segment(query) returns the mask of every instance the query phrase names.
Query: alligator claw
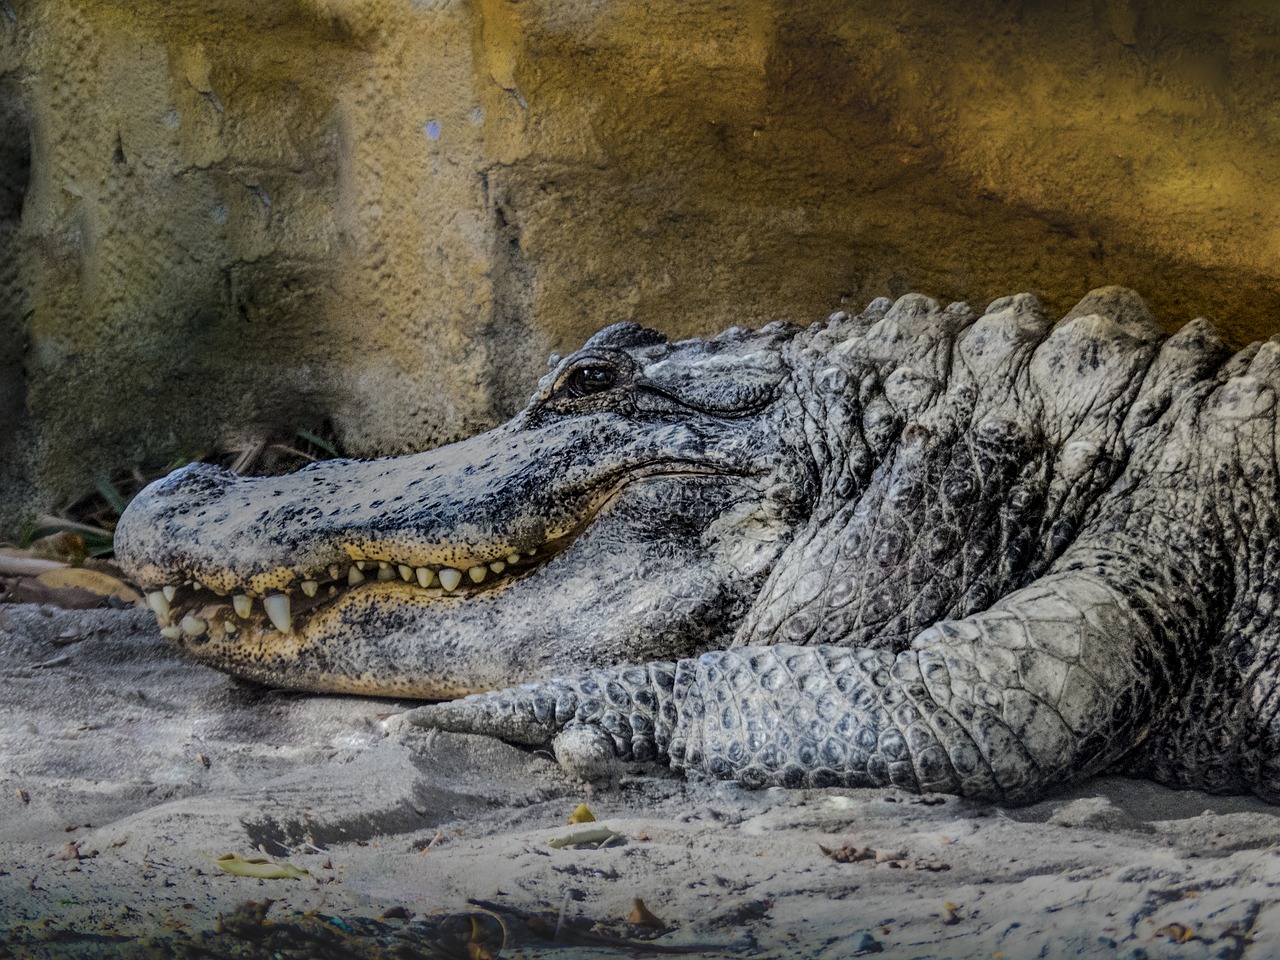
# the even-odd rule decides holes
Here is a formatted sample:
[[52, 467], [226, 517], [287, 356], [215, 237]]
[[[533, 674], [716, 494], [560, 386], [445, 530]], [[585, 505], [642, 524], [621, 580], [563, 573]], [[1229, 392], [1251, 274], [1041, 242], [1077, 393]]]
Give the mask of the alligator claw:
[[656, 662], [644, 665], [612, 668], [572, 678], [565, 678], [469, 696], [459, 700], [431, 704], [410, 711], [405, 718], [412, 725], [448, 731], [495, 736], [507, 742], [529, 746], [553, 746], [564, 767], [586, 779], [598, 779], [615, 760], [644, 761], [663, 758], [676, 719], [672, 696], [676, 663]]
[[[566, 772], [580, 780], [587, 782], [595, 782], [614, 779], [623, 772], [623, 762], [619, 757], [614, 738], [601, 727], [596, 725], [575, 723], [570, 725], [560, 732], [553, 741], [552, 748], [557, 761]], [[632, 756], [631, 760], [638, 760], [643, 758]]]
[[459, 700], [429, 704], [409, 711], [404, 718], [412, 725], [453, 732], [493, 736], [508, 742], [530, 746], [548, 745], [558, 731], [553, 712], [546, 709], [545, 698], [527, 692], [524, 687], [507, 690], [473, 695]]

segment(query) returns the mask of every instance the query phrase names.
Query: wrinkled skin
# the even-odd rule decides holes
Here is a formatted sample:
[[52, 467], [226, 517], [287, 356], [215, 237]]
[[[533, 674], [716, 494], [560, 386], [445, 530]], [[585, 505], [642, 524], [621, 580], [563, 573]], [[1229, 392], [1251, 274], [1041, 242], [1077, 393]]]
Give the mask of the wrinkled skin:
[[198, 465], [148, 487], [123, 516], [117, 535], [119, 560], [146, 588], [163, 628], [195, 657], [238, 675], [287, 687], [442, 698], [492, 691], [415, 710], [415, 723], [555, 746], [564, 761], [589, 773], [598, 759], [652, 760], [754, 785], [890, 784], [1021, 802], [1104, 769], [1147, 775], [1169, 784], [1280, 797], [1276, 499], [1276, 388], [1280, 381], [1280, 345], [1272, 341], [1231, 355], [1205, 320], [1165, 338], [1134, 293], [1111, 287], [1093, 293], [1055, 326], [1028, 295], [994, 302], [983, 317], [913, 295], [802, 330], [782, 324], [675, 344], [632, 324], [606, 329], [545, 376], [527, 409], [506, 425], [462, 443], [406, 458], [318, 463], [286, 478], [242, 478]]

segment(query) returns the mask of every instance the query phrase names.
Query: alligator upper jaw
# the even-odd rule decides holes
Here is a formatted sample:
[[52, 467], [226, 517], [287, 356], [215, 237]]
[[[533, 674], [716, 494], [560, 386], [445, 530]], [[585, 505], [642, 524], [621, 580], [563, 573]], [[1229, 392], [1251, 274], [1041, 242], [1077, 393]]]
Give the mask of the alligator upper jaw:
[[[716, 476], [723, 472], [707, 465], [660, 456], [594, 477], [575, 477], [546, 496], [547, 478], [529, 470], [491, 470], [483, 479], [465, 483], [481, 453], [492, 450], [494, 433], [430, 453], [381, 461], [329, 461], [283, 477], [243, 478], [200, 464], [187, 467], [143, 491], [124, 515], [117, 533], [118, 557], [140, 585], [164, 635], [182, 642], [203, 659], [220, 659], [230, 646], [269, 642], [272, 634], [302, 638], [320, 634], [307, 624], [355, 599], [379, 594], [386, 602], [422, 608], [494, 597], [533, 575], [573, 544], [606, 505], [633, 482], [675, 476]], [[328, 510], [318, 507], [316, 493], [327, 499]], [[543, 491], [543, 496], [528, 496], [529, 488]]]
[[443, 564], [412, 565], [385, 560], [338, 561], [323, 568], [296, 572], [289, 587], [256, 593], [215, 589], [197, 579], [177, 580], [147, 592], [146, 600], [166, 638], [197, 643], [207, 634], [234, 636], [244, 629], [292, 634], [298, 622], [307, 620], [317, 611], [336, 605], [357, 591], [370, 591], [385, 583], [402, 587], [399, 595], [418, 604], [449, 599], [466, 600], [481, 592], [504, 589], [511, 580], [528, 574], [565, 546], [554, 541], [543, 546], [452, 566]]
[[[165, 632], [196, 659], [240, 677], [299, 690], [440, 699], [606, 664], [701, 652], [728, 627], [705, 611], [740, 606], [775, 554], [779, 520], [759, 521], [751, 508], [753, 485], [740, 476], [656, 476], [624, 486], [572, 534], [488, 563], [484, 568], [427, 567], [428, 587], [420, 586], [417, 567], [370, 559], [338, 565], [331, 582], [304, 580], [260, 598], [188, 584], [153, 585], [147, 593]], [[677, 514], [686, 522], [678, 537], [657, 537]], [[455, 570], [458, 583], [449, 591], [439, 573]], [[689, 513], [713, 503], [690, 528]], [[753, 534], [743, 541], [732, 533], [744, 526]], [[735, 544], [724, 557], [715, 552], [728, 544]]]

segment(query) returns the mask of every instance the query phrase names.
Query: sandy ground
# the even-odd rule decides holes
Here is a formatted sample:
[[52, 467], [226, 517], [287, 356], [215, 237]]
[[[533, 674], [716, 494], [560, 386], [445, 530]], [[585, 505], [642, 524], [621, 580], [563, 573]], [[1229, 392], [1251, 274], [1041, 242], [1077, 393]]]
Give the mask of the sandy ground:
[[[1102, 778], [1031, 807], [1009, 809], [952, 798], [870, 790], [752, 791], [646, 771], [592, 789], [565, 776], [550, 758], [482, 738], [426, 733], [400, 721], [405, 702], [285, 694], [236, 682], [178, 657], [155, 633], [150, 616], [130, 611], [66, 611], [31, 605], [0, 605], [0, 957], [613, 957], [676, 952], [696, 956], [805, 958], [1280, 957], [1280, 811], [1253, 800], [1181, 793], [1122, 778]], [[263, 879], [224, 872], [218, 857], [264, 858], [295, 876]], [[571, 833], [603, 827], [617, 836], [600, 846], [552, 845]], [[599, 822], [566, 827], [566, 818], [585, 800]], [[638, 897], [662, 926], [629, 921]]]

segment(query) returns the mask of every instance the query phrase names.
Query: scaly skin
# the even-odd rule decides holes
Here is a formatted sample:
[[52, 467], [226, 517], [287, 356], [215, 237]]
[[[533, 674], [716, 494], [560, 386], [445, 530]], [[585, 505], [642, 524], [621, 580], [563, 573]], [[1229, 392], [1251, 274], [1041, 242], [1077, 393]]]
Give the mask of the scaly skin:
[[[1198, 320], [1166, 339], [1134, 293], [1110, 287], [1092, 294], [1054, 326], [1027, 295], [994, 302], [983, 317], [913, 295], [802, 330], [781, 325], [675, 345], [635, 326], [611, 327], [553, 369], [524, 413], [497, 431], [412, 459], [318, 465], [289, 478], [242, 479], [191, 469], [142, 494], [120, 523], [119, 557], [149, 589], [193, 578], [230, 593], [280, 592], [324, 565], [362, 558], [436, 568], [534, 548], [516, 576], [466, 595], [393, 583], [351, 588], [279, 632], [257, 614], [237, 620], [214, 603], [204, 632], [181, 636], [192, 653], [231, 672], [294, 687], [450, 697], [472, 690], [501, 689], [414, 710], [415, 723], [555, 746], [569, 765], [588, 772], [599, 755], [646, 760], [755, 785], [881, 784], [1022, 802], [1104, 769], [1147, 775], [1167, 783], [1280, 798], [1280, 734], [1276, 418], [1280, 344], [1269, 342], [1231, 356], [1209, 324]], [[169, 621], [196, 602], [180, 592]]]

